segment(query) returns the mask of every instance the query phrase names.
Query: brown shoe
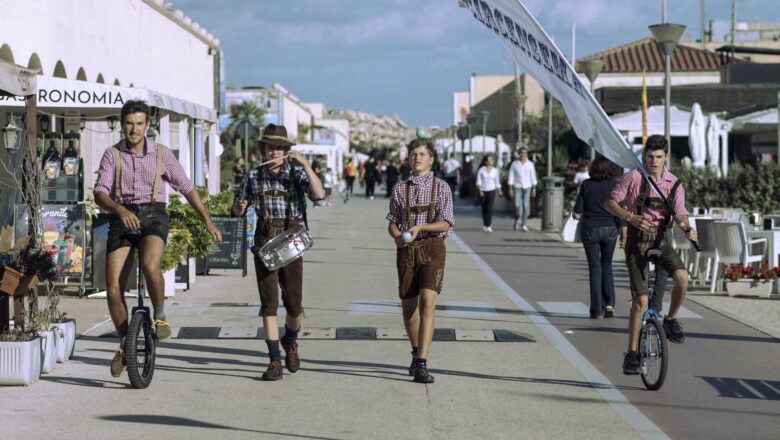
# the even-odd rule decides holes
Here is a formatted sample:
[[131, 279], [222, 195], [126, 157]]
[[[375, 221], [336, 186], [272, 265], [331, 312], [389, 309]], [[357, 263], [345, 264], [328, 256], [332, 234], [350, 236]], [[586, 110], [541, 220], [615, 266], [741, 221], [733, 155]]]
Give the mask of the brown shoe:
[[285, 344], [281, 344], [285, 352], [285, 365], [287, 369], [290, 373], [294, 373], [298, 371], [300, 366], [300, 361], [298, 351], [298, 346], [297, 342], [293, 342], [293, 343], [289, 345]]
[[267, 370], [262, 376], [262, 380], [267, 381], [274, 381], [283, 379], [283, 369], [280, 361], [272, 361], [268, 366]]
[[604, 317], [607, 318], [612, 318], [614, 315], [614, 307], [610, 306], [607, 306], [605, 310]]
[[126, 368], [126, 362], [124, 350], [121, 346], [117, 350], [112, 360], [110, 365], [110, 369], [112, 377], [119, 378]]

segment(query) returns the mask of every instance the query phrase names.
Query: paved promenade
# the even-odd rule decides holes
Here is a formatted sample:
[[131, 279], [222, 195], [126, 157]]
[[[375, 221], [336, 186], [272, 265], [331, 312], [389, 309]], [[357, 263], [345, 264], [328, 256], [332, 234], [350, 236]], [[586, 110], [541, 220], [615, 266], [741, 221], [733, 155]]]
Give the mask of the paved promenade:
[[[430, 385], [415, 384], [407, 374], [410, 346], [405, 340], [396, 290], [395, 249], [386, 232], [386, 200], [355, 200], [309, 211], [315, 246], [305, 258], [304, 303], [307, 312], [300, 347], [302, 370], [274, 383], [259, 381], [267, 363], [266, 347], [257, 332], [261, 324], [253, 270], [243, 279], [238, 271], [217, 270], [197, 280], [190, 291], [179, 293], [165, 306], [177, 337], [158, 348], [157, 370], [150, 389], [131, 390], [126, 377], [111, 378], [108, 365], [117, 345], [103, 300], [66, 298], [63, 309], [78, 320], [79, 337], [74, 358], [29, 387], [1, 389], [0, 418], [5, 436], [35, 438], [34, 433], [55, 432], [62, 438], [96, 439], [153, 436], [161, 438], [441, 439], [596, 438], [666, 438], [666, 434], [631, 404], [622, 394], [640, 391], [641, 386], [614, 385], [579, 354], [557, 329], [513, 291], [459, 236], [447, 240], [448, 254], [444, 285], [437, 312], [437, 334], [428, 363], [436, 382]], [[744, 312], [768, 328], [777, 328], [779, 301], [721, 298], [707, 298], [738, 315]], [[765, 312], [750, 314], [754, 303]], [[544, 239], [546, 235], [532, 232], [530, 236]]]

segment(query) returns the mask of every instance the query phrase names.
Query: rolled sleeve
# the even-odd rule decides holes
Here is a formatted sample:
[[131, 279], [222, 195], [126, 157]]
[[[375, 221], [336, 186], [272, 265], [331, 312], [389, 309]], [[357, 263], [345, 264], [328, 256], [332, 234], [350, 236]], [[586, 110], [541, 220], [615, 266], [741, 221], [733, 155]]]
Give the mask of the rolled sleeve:
[[685, 191], [681, 183], [678, 187], [676, 193], [674, 197], [675, 204], [674, 205], [675, 212], [680, 216], [688, 216], [689, 214], [685, 206]]
[[610, 194], [610, 198], [611, 198], [620, 204], [623, 203], [627, 196], [629, 188], [633, 179], [631, 173], [627, 173], [622, 176], [621, 180], [613, 189]]
[[447, 221], [450, 225], [450, 232], [454, 225], [454, 214], [453, 209], [452, 194], [448, 187], [446, 185], [440, 185], [438, 189], [439, 196], [436, 202], [436, 206], [434, 218], [434, 221]]
[[162, 180], [166, 181], [174, 190], [183, 195], [189, 194], [191, 192], [196, 188], [187, 176], [180, 162], [175, 157], [170, 149], [158, 145], [158, 148], [164, 148], [163, 159], [165, 173], [162, 176]]
[[390, 207], [386, 219], [397, 226], [401, 227], [403, 208], [399, 200], [400, 193], [397, 188], [404, 185], [397, 185], [394, 189], [390, 201]]
[[98, 172], [98, 177], [95, 183], [93, 193], [104, 193], [109, 195], [113, 195], [114, 189], [114, 176], [115, 172], [114, 157], [111, 147], [105, 151], [101, 159]]

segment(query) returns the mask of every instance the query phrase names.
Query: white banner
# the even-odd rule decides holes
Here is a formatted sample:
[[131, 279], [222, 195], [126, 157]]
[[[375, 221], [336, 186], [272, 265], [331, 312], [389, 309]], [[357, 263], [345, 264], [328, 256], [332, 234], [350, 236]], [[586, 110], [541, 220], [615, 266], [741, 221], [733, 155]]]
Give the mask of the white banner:
[[625, 168], [639, 168], [645, 174], [643, 167], [624, 139], [587, 88], [583, 84], [573, 68], [534, 18], [519, 0], [462, 0], [467, 4], [475, 19], [488, 28], [498, 39], [524, 71], [535, 79], [561, 103], [578, 137], [617, 164]]

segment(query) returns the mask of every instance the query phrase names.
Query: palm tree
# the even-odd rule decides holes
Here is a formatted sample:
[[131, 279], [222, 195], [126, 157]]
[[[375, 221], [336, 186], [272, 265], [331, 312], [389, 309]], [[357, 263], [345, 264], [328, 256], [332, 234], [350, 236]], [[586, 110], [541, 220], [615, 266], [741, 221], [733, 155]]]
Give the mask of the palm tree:
[[240, 103], [234, 103], [229, 108], [231, 122], [228, 126], [227, 131], [228, 138], [231, 140], [235, 147], [236, 157], [242, 157], [238, 143], [238, 139], [242, 139], [245, 148], [243, 156], [247, 161], [249, 153], [248, 141], [259, 137], [261, 128], [265, 125], [264, 120], [265, 110], [257, 106], [255, 102], [245, 100]]

